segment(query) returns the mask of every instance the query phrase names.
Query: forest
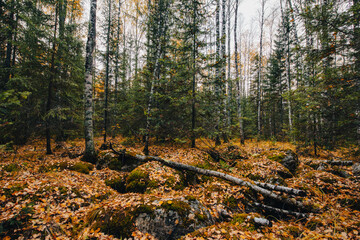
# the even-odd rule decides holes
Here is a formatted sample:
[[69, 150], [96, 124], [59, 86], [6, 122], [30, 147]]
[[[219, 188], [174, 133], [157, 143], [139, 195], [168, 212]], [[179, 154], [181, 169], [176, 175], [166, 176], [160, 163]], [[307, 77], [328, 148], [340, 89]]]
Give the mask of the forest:
[[[360, 3], [356, 0], [110, 0], [0, 0], [0, 238], [7, 239], [354, 239], [360, 238]], [[250, 16], [251, 9], [257, 12]]]

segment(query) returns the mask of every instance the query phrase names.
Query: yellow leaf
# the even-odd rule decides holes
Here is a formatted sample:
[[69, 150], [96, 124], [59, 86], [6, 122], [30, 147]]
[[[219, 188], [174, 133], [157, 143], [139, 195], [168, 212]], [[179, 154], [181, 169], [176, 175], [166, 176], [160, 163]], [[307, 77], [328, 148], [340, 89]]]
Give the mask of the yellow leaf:
[[226, 231], [225, 229], [221, 229], [221, 233], [224, 233], [225, 235]]
[[6, 196], [4, 195], [0, 197], [0, 201], [5, 201], [6, 200]]
[[170, 200], [166, 203], [171, 204], [173, 202]]

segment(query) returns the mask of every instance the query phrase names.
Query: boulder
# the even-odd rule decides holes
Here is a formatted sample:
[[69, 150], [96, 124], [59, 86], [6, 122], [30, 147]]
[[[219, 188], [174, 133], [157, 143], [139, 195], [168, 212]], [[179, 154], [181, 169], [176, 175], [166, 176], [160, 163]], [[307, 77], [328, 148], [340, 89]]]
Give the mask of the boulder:
[[300, 163], [299, 159], [298, 161], [298, 156], [293, 151], [289, 150], [286, 153], [286, 155], [280, 162], [283, 166], [287, 168], [292, 174], [294, 174], [296, 170]]
[[160, 240], [170, 239], [177, 239], [200, 228], [215, 224], [215, 222], [209, 210], [194, 197], [188, 196], [189, 197], [170, 198], [166, 199], [156, 198], [152, 197], [151, 201], [141, 202], [137, 201], [133, 202], [132, 206], [124, 205], [126, 206], [119, 205], [117, 206], [112, 204], [108, 207], [100, 207], [95, 209], [89, 213], [88, 218], [94, 229], [98, 229], [102, 232], [122, 239], [131, 237], [133, 232], [137, 230], [141, 232], [150, 234]]
[[182, 236], [201, 228], [214, 224], [214, 221], [208, 209], [202, 205], [197, 199], [188, 200], [181, 198], [177, 199], [166, 199], [160, 208], [155, 209], [153, 213], [142, 213], [135, 219], [135, 226], [139, 231], [148, 233], [160, 240], [171, 239], [177, 239]]
[[352, 170], [354, 176], [360, 176], [360, 163], [357, 163], [353, 165]]

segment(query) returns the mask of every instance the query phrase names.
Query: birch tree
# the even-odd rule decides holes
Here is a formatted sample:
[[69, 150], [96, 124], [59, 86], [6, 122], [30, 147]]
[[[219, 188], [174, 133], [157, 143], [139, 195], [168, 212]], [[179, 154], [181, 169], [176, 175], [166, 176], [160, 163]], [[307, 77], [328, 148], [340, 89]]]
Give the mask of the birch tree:
[[85, 104], [85, 117], [84, 121], [85, 133], [85, 147], [84, 160], [91, 162], [95, 162], [96, 158], [97, 158], [94, 145], [93, 128], [93, 98], [92, 94], [93, 84], [92, 72], [93, 68], [93, 53], [95, 48], [96, 40], [96, 16], [97, 0], [91, 0], [90, 11], [90, 18], [88, 30], [88, 34], [86, 48], [85, 71], [85, 92], [84, 96]]

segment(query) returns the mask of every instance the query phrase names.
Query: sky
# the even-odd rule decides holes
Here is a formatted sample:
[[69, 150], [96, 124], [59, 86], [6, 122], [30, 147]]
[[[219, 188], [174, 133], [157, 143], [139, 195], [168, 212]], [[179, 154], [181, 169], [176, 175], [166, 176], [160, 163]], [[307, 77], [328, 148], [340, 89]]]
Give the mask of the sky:
[[[239, 11], [242, 15], [244, 23], [244, 26], [251, 26], [251, 23], [254, 22], [254, 27], [258, 24], [259, 12], [261, 8], [260, 0], [240, 0]], [[264, 16], [268, 16], [272, 9], [280, 7], [279, 6], [279, 0], [267, 0], [265, 7], [266, 11], [267, 14]]]

